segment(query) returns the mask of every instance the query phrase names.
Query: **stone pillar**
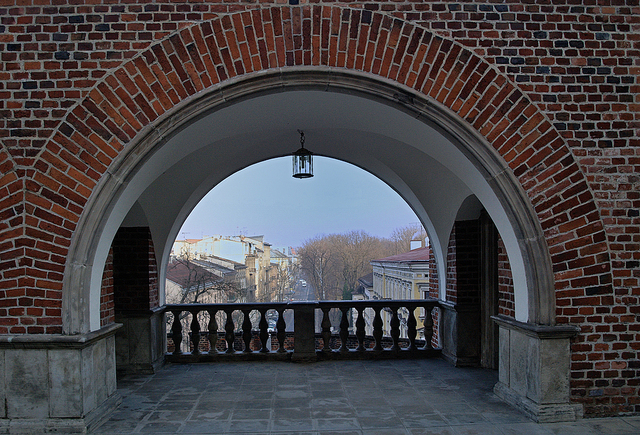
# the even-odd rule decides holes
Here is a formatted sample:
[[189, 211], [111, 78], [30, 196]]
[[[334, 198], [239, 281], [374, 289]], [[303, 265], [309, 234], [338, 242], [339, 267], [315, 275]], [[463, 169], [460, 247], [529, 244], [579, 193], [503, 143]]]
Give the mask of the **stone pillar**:
[[442, 351], [442, 355], [444, 359], [459, 367], [472, 366], [478, 366], [480, 363], [480, 314], [479, 307], [475, 305], [458, 305], [440, 301], [441, 309], [440, 332]]
[[499, 327], [499, 381], [494, 388], [494, 392], [505, 401], [520, 409], [531, 418], [537, 422], [573, 421], [582, 416], [582, 405], [570, 402], [570, 339], [580, 331], [576, 326], [547, 326], [526, 324], [501, 316], [493, 317]]
[[113, 279], [116, 321], [124, 326], [116, 335], [116, 360], [119, 373], [153, 373], [163, 364], [166, 339], [164, 320], [159, 308], [158, 281], [157, 268], [151, 234], [148, 227], [123, 227], [118, 230], [113, 242]]
[[481, 344], [481, 288], [480, 248], [481, 236], [480, 220], [467, 220], [465, 221], [456, 221], [450, 237], [447, 258], [447, 301], [441, 301], [440, 337], [443, 357], [457, 366], [480, 366]]
[[294, 306], [294, 351], [292, 357], [293, 361], [311, 362], [316, 360], [315, 341], [315, 309], [319, 307], [317, 302], [290, 302], [288, 305]]
[[481, 345], [480, 350], [480, 365], [485, 368], [498, 369], [498, 328], [491, 318], [499, 313], [499, 301], [498, 236], [497, 230], [487, 213], [483, 211], [480, 217], [481, 232], [480, 253], [480, 286], [481, 290], [480, 309], [480, 323], [481, 327], [480, 336]]
[[97, 331], [85, 334], [69, 336], [57, 335], [36, 335], [0, 336], [0, 404], [0, 433], [85, 433], [103, 422], [119, 404], [121, 400], [116, 390], [115, 334], [120, 325], [110, 325]]
[[116, 321], [124, 326], [116, 333], [116, 361], [118, 373], [130, 373], [153, 374], [163, 365], [166, 346], [166, 329], [161, 307], [152, 310], [142, 311], [120, 311], [116, 313]]

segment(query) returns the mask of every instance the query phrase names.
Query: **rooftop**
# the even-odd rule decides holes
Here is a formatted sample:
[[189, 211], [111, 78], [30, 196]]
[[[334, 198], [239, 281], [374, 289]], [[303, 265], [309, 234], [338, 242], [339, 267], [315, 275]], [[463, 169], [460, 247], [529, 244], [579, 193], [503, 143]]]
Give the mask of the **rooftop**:
[[495, 371], [473, 368], [456, 368], [439, 359], [422, 360], [352, 361], [328, 361], [310, 364], [283, 362], [221, 362], [209, 364], [169, 365], [154, 375], [126, 377], [118, 380], [118, 389], [124, 400], [108, 421], [91, 433], [98, 435], [153, 433], [158, 434], [269, 434], [418, 435], [434, 434], [449, 435], [472, 434], [495, 435], [593, 435], [597, 434], [628, 435], [640, 433], [640, 416], [603, 419], [585, 419], [572, 423], [536, 424], [495, 396], [491, 390], [498, 379]]
[[424, 262], [429, 261], [430, 253], [430, 247], [423, 247], [421, 248], [414, 249], [408, 252], [376, 260], [371, 260], [377, 262], [392, 262], [396, 263], [417, 262]]
[[223, 276], [235, 273], [235, 270], [221, 265], [213, 262], [202, 260], [193, 260], [194, 263], [207, 269], [212, 270], [212, 272], [219, 276]]
[[183, 287], [193, 285], [196, 283], [203, 284], [198, 280], [204, 280], [210, 284], [214, 282], [222, 280], [222, 278], [209, 272], [204, 268], [197, 264], [193, 263], [189, 267], [180, 261], [172, 261], [167, 268], [166, 275], [167, 279]]
[[373, 287], [373, 271], [369, 273], [359, 278], [358, 277], [358, 282], [362, 284], [361, 285], [369, 287]]

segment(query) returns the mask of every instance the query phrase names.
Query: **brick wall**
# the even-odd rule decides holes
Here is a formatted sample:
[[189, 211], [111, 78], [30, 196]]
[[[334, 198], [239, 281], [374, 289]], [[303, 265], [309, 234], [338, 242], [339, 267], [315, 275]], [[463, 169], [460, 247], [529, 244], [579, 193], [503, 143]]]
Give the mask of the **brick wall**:
[[515, 318], [515, 297], [512, 274], [510, 265], [505, 246], [503, 241], [498, 235], [498, 272], [499, 314], [513, 318]]
[[459, 221], [455, 222], [455, 247], [457, 291], [457, 304], [480, 306], [480, 227], [480, 220], [470, 220], [468, 221]]
[[150, 230], [146, 227], [137, 227], [133, 228], [119, 228], [112, 245], [113, 258], [114, 306], [117, 311], [127, 310], [132, 311], [145, 311], [159, 306], [157, 267]]
[[480, 306], [480, 223], [478, 219], [470, 221], [456, 221], [452, 230], [449, 241], [447, 255], [447, 265], [446, 300], [458, 304]]
[[457, 303], [457, 268], [456, 245], [456, 236], [455, 238], [456, 225], [452, 229], [448, 243], [446, 262], [446, 293], [445, 300], [453, 303]]
[[429, 296], [438, 299], [439, 297], [439, 279], [438, 274], [437, 265], [433, 249], [429, 249]]
[[535, 208], [551, 254], [555, 277], [557, 322], [579, 325], [582, 331], [572, 348], [572, 397], [587, 404], [587, 413], [600, 414], [640, 411], [638, 399], [640, 325], [640, 148], [638, 127], [639, 27], [640, 11], [637, 0], [609, 0], [581, 2], [550, 0], [542, 4], [520, 1], [411, 2], [395, 1], [301, 3], [301, 7], [276, 7], [266, 2], [172, 2], [99, 4], [77, 1], [73, 5], [0, 1], [0, 317], [0, 333], [61, 333], [62, 278], [72, 235], [89, 196], [111, 162], [138, 132], [186, 97], [222, 81], [254, 71], [297, 65], [319, 65], [360, 70], [407, 86], [446, 105], [485, 137], [508, 164]]
[[111, 248], [105, 263], [102, 280], [100, 304], [100, 323], [102, 327], [106, 326], [115, 322], [115, 312], [113, 266], [113, 248]]

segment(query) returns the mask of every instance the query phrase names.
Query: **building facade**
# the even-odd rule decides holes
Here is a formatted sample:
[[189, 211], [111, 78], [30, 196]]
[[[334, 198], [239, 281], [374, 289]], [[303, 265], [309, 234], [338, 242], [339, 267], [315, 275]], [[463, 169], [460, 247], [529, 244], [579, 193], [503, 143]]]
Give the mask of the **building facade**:
[[290, 286], [288, 275], [290, 268], [293, 263], [292, 259], [282, 252], [272, 249], [270, 244], [265, 242], [263, 236], [248, 237], [244, 236], [216, 236], [209, 236], [202, 239], [182, 240], [175, 240], [172, 250], [174, 256], [188, 256], [217, 264], [223, 267], [232, 267], [237, 271], [242, 270], [244, 274], [240, 281], [243, 290], [247, 295], [246, 300], [267, 302], [276, 300], [279, 294], [287, 292]]
[[[414, 249], [409, 252], [371, 261], [373, 268], [373, 280], [372, 299], [423, 299], [429, 296], [430, 285], [429, 278], [431, 251], [428, 246]], [[399, 313], [401, 338], [407, 338], [407, 326], [408, 312], [403, 308], [405, 312]], [[390, 312], [385, 312], [382, 316], [384, 332], [389, 336], [391, 316]], [[418, 308], [414, 314], [417, 319], [425, 320], [425, 313], [423, 308]], [[423, 328], [418, 328], [420, 338], [424, 338]], [[368, 313], [370, 318], [372, 313]]]
[[[162, 361], [161, 320], [157, 314], [163, 302], [167, 260], [183, 220], [207, 191], [232, 173], [254, 163], [294, 152], [301, 128], [314, 152], [352, 163], [378, 176], [406, 199], [427, 229], [433, 249], [432, 294], [449, 304], [440, 321], [440, 338], [454, 364], [485, 360], [499, 348], [497, 394], [539, 420], [639, 413], [640, 369], [640, 233], [638, 110], [638, 4], [636, 0], [587, 2], [506, 0], [500, 3], [485, 0], [405, 2], [254, 2], [180, 1], [96, 3], [5, 2], [0, 5], [0, 335], [0, 431], [91, 426], [117, 405], [115, 339], [138, 343], [129, 366], [152, 371]], [[480, 343], [472, 355], [463, 354], [465, 342]], [[477, 336], [463, 336], [464, 331], [479, 331]]]

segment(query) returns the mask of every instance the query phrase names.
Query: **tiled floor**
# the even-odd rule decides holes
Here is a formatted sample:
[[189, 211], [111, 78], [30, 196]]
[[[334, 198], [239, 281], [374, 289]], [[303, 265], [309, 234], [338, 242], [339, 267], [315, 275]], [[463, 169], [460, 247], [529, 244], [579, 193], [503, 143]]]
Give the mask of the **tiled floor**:
[[633, 435], [640, 435], [640, 417], [604, 419], [584, 419], [575, 423], [535, 424], [520, 413], [502, 402], [491, 392], [496, 380], [496, 373], [488, 370], [454, 368], [441, 360], [398, 360], [394, 361], [330, 361], [308, 364], [281, 362], [249, 363], [245, 362], [192, 365], [169, 365], [153, 376], [119, 379], [119, 391], [123, 398], [122, 404], [109, 420], [93, 432], [97, 435], [150, 433], [157, 434], [354, 434], [398, 435], [405, 434], [424, 435], [428, 434], [455, 435], [469, 434], [558, 435]]

